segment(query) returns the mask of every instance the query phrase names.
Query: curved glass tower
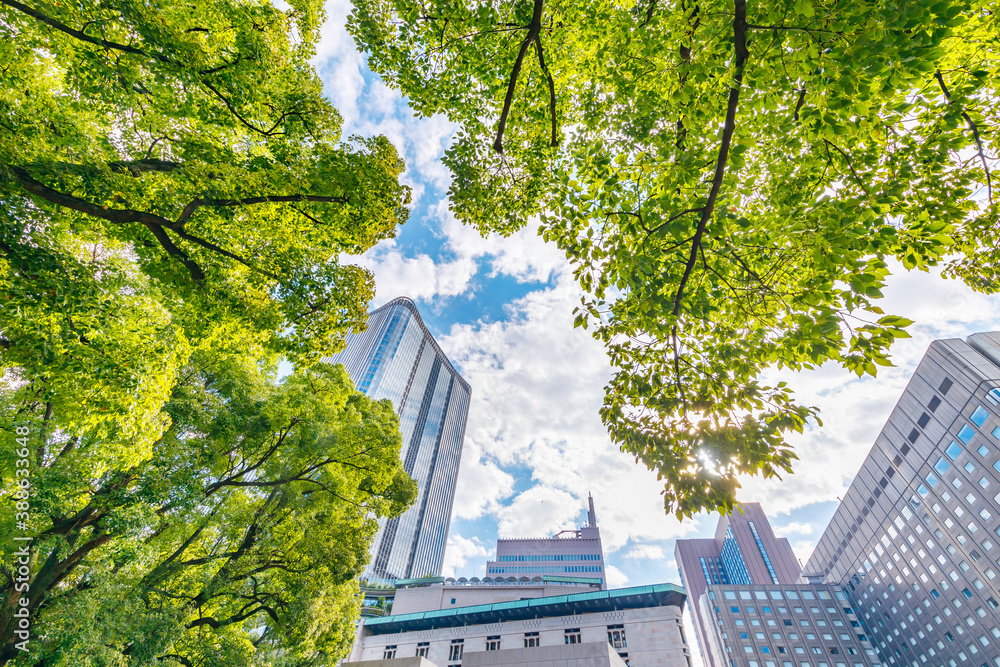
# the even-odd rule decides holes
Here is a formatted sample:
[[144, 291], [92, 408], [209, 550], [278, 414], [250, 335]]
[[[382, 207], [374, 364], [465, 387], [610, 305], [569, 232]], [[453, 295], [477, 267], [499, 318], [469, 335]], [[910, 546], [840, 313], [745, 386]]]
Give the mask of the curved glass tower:
[[441, 572], [472, 389], [451, 364], [425, 326], [412, 300], [401, 296], [370, 313], [366, 331], [348, 336], [346, 349], [325, 361], [343, 364], [358, 390], [375, 399], [390, 398], [399, 416], [403, 441], [401, 454], [406, 472], [418, 482], [418, 497], [413, 506], [402, 515], [382, 523], [374, 544], [371, 562], [365, 576], [370, 579], [392, 579], [418, 577]]

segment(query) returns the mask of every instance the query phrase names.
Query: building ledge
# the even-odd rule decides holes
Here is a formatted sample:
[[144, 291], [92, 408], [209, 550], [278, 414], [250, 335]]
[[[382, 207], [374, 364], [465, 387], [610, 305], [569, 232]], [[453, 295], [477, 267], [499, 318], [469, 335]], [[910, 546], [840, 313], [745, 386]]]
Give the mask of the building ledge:
[[539, 618], [675, 605], [682, 610], [686, 599], [684, 589], [673, 584], [657, 584], [653, 585], [530, 599], [389, 616], [364, 620], [364, 627], [372, 634], [384, 634]]

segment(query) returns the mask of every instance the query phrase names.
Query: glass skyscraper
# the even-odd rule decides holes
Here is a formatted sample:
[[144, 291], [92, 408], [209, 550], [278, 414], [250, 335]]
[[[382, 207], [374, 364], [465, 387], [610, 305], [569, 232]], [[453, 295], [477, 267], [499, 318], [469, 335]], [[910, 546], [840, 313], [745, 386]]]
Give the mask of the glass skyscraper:
[[470, 400], [471, 388], [449, 361], [425, 326], [412, 300], [401, 296], [370, 313], [366, 332], [348, 335], [345, 351], [325, 359], [332, 363], [342, 363], [360, 391], [372, 398], [391, 400], [399, 416], [402, 441], [401, 455], [406, 472], [418, 482], [418, 496], [414, 505], [401, 516], [382, 522], [374, 544], [371, 562], [365, 577], [378, 580], [417, 577], [441, 573]]

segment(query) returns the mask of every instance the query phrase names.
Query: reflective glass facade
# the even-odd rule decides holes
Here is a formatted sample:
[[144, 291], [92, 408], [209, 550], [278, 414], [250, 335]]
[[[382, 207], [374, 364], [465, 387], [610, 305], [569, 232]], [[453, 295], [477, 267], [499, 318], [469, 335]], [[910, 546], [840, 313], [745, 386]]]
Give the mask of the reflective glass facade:
[[730, 526], [727, 530], [721, 553], [721, 560], [730, 581], [735, 584], [750, 584], [754, 582], [751, 579], [741, 552], [739, 545], [736, 540], [731, 527]]
[[360, 391], [373, 398], [391, 400], [398, 414], [403, 441], [401, 454], [406, 472], [417, 480], [419, 492], [415, 504], [400, 517], [384, 521], [376, 538], [366, 578], [373, 579], [413, 578], [441, 572], [472, 389], [451, 364], [425, 326], [413, 302], [406, 298], [397, 298], [369, 314], [367, 331], [349, 336], [345, 351], [326, 359], [332, 363], [342, 363]]

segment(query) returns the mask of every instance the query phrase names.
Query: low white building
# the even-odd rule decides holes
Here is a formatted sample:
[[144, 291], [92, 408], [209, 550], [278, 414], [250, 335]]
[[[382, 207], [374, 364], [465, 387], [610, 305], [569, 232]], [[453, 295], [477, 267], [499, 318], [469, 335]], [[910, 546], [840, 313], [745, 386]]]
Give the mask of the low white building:
[[422, 657], [437, 667], [481, 667], [502, 665], [559, 667], [577, 665], [600, 667], [691, 667], [690, 652], [682, 627], [682, 613], [686, 598], [683, 589], [670, 583], [610, 590], [582, 590], [580, 586], [530, 585], [430, 586], [398, 589], [392, 616], [365, 619], [359, 626], [354, 648], [344, 667], [360, 667], [358, 663], [399, 667], [404, 661]]

